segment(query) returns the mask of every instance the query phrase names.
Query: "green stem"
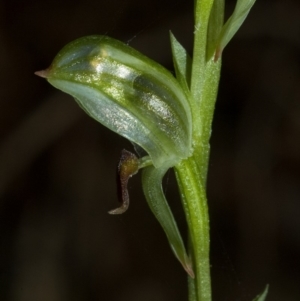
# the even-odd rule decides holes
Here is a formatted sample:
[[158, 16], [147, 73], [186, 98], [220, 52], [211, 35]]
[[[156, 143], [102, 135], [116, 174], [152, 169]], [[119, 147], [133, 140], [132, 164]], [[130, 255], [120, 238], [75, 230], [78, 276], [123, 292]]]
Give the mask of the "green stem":
[[203, 81], [202, 96], [202, 101], [198, 115], [195, 115], [193, 121], [200, 125], [199, 131], [193, 131], [193, 142], [194, 152], [191, 157], [181, 162], [175, 167], [175, 171], [188, 224], [190, 243], [190, 250], [193, 260], [194, 271], [196, 276], [194, 281], [189, 279], [189, 301], [211, 301], [210, 273], [209, 254], [209, 220], [206, 195], [206, 182], [208, 167], [210, 147], [209, 141], [211, 133], [212, 122], [219, 80], [221, 64], [220, 60], [216, 63], [211, 60], [207, 64], [206, 68], [205, 81]]
[[175, 166], [175, 171], [180, 190], [189, 230], [189, 236], [191, 247], [191, 253], [195, 275], [195, 280], [189, 279], [189, 301], [211, 301], [210, 263], [209, 262], [209, 220], [208, 211], [205, 188], [202, 184], [202, 180], [199, 172], [199, 168], [193, 156]]
[[[222, 9], [224, 9], [223, 0], [209, 0], [195, 0], [195, 20], [194, 43], [191, 80], [191, 102], [193, 125], [193, 142], [194, 154], [196, 161], [199, 166], [199, 169], [204, 187], [206, 185], [207, 169], [209, 158], [209, 141], [211, 133], [211, 127], [213, 115], [218, 88], [221, 65], [221, 58], [216, 63], [211, 56], [209, 59], [206, 52], [213, 47], [214, 41], [220, 30], [223, 19]], [[216, 11], [219, 15], [216, 18]], [[213, 17], [210, 19], [211, 12]]]
[[[211, 301], [211, 288], [210, 271], [209, 250], [210, 246], [209, 227], [209, 219], [206, 194], [206, 183], [208, 167], [210, 147], [209, 141], [211, 133], [212, 122], [220, 75], [221, 63], [220, 58], [216, 63], [212, 56], [208, 58], [207, 49], [213, 47], [215, 37], [220, 29], [223, 19], [223, 0], [218, 0], [213, 7], [213, 0], [195, 0], [195, 17], [194, 46], [191, 79], [191, 104], [193, 124], [193, 155], [175, 166], [175, 171], [187, 220], [189, 233], [189, 250], [192, 258], [195, 275], [195, 279], [189, 279], [188, 283], [189, 287], [189, 301]], [[217, 18], [215, 12], [222, 12]], [[210, 21], [210, 15], [213, 10], [213, 16]], [[210, 34], [208, 32], [210, 25]]]

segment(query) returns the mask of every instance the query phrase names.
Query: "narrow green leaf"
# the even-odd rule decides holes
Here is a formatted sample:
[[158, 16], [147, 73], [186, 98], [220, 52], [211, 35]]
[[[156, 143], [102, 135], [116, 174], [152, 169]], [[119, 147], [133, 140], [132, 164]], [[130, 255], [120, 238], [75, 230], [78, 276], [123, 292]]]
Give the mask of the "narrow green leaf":
[[207, 48], [206, 59], [207, 61], [214, 55], [217, 43], [223, 26], [224, 20], [224, 12], [225, 0], [215, 0], [212, 7], [209, 20], [207, 38]]
[[268, 293], [269, 285], [266, 285], [265, 290], [262, 292], [264, 293], [262, 293], [253, 299], [253, 301], [265, 301]]
[[162, 188], [162, 179], [168, 169], [164, 168], [165, 167], [157, 168], [150, 166], [144, 168], [142, 174], [142, 180], [143, 190], [149, 206], [151, 210], [162, 227], [167, 237], [172, 250], [177, 258], [181, 263], [183, 267], [190, 276], [194, 279], [194, 274], [191, 261], [187, 253], [180, 233], [173, 215], [165, 197]]
[[182, 88], [186, 93], [187, 94], [189, 94], [190, 81], [192, 60], [189, 55], [185, 49], [177, 40], [174, 35], [170, 31], [170, 37], [172, 52], [173, 60], [176, 76], [176, 77]]
[[254, 4], [256, 0], [237, 0], [237, 2], [233, 13], [229, 19], [227, 21], [223, 27], [220, 35], [218, 43], [216, 48], [215, 59], [216, 60], [220, 57], [224, 49], [229, 42], [236, 33], [243, 23], [247, 16], [250, 10]]

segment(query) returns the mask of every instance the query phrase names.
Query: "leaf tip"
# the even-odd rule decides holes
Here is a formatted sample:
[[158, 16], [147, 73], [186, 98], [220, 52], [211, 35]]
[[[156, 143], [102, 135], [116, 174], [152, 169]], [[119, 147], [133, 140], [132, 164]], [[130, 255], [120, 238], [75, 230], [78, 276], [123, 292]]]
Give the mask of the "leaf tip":
[[187, 265], [183, 266], [185, 270], [188, 274], [190, 277], [194, 279], [195, 277], [194, 270], [193, 272], [192, 265], [190, 264], [185, 264]]
[[186, 254], [184, 254], [183, 259], [179, 259], [179, 256], [178, 258], [180, 261], [184, 269], [188, 274], [190, 277], [194, 279], [195, 277], [195, 275], [193, 269], [192, 263], [190, 257]]
[[221, 56], [223, 51], [223, 49], [217, 48], [214, 56], [214, 62], [217, 62]]
[[269, 288], [269, 284], [267, 284], [263, 292], [257, 296], [257, 297], [252, 300], [254, 301], [265, 301], [268, 293]]

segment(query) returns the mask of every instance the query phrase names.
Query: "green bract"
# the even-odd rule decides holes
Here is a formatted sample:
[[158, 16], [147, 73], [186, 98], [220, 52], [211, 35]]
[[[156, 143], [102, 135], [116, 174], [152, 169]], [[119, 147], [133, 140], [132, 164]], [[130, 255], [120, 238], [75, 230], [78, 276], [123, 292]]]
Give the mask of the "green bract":
[[174, 218], [162, 191], [162, 179], [167, 170], [191, 155], [192, 148], [191, 144], [192, 126], [191, 113], [188, 98], [188, 91], [187, 86], [183, 88], [169, 71], [130, 47], [118, 41], [105, 36], [90, 36], [81, 38], [70, 43], [61, 50], [47, 70], [37, 72], [37, 74], [46, 78], [55, 87], [73, 96], [79, 105], [93, 118], [115, 132], [128, 139], [136, 145], [136, 149], [142, 148], [148, 155], [139, 159], [124, 150], [119, 166], [122, 187], [123, 203], [120, 207], [109, 212], [113, 214], [119, 214], [126, 211], [129, 203], [127, 188], [127, 181], [139, 169], [144, 167], [142, 180], [144, 192], [149, 206], [163, 228], [173, 251], [187, 272], [193, 277], [193, 272], [190, 260], [186, 253], [185, 248]]

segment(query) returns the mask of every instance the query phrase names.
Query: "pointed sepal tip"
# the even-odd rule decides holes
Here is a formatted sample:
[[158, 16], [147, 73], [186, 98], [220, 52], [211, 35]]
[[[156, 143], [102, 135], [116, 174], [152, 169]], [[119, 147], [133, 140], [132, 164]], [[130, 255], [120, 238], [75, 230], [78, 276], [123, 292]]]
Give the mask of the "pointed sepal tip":
[[49, 69], [44, 69], [46, 70], [42, 70], [34, 72], [34, 74], [38, 76], [43, 78], [47, 78], [48, 77]]

